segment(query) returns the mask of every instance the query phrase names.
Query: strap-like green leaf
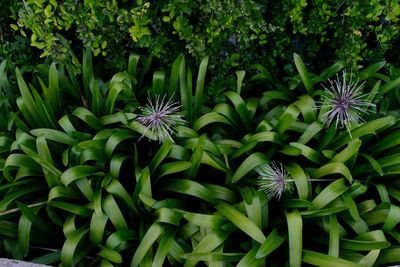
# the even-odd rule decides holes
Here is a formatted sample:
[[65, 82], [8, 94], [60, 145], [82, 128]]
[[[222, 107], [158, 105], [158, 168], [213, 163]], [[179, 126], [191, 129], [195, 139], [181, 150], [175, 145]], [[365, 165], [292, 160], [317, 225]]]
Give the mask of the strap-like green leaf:
[[92, 216], [90, 223], [90, 239], [93, 244], [100, 244], [102, 241], [105, 229], [106, 224], [109, 218], [102, 213], [99, 213], [95, 211]]
[[118, 205], [112, 195], [107, 195], [103, 200], [102, 207], [105, 213], [117, 230], [118, 229], [124, 229], [128, 228], [126, 221]]
[[259, 259], [266, 257], [279, 247], [284, 241], [285, 240], [282, 236], [278, 234], [278, 232], [275, 227], [271, 232], [267, 237], [267, 238], [263, 244], [259, 248], [255, 257]]
[[311, 176], [313, 179], [317, 179], [331, 174], [342, 174], [351, 184], [352, 180], [352, 176], [351, 173], [347, 167], [342, 163], [338, 162], [334, 162], [336, 163], [328, 163], [317, 169], [311, 172]]
[[237, 93], [232, 91], [230, 91], [225, 93], [225, 94], [233, 104], [241, 119], [243, 124], [246, 128], [248, 130], [252, 129], [251, 124], [251, 116], [247, 107], [244, 101], [241, 96]]
[[335, 181], [330, 184], [325, 188], [316, 196], [312, 202], [316, 209], [320, 209], [324, 207], [330, 203], [349, 189], [349, 187], [345, 185], [345, 180], [342, 178], [336, 181]]
[[228, 220], [230, 221], [241, 230], [244, 232], [256, 241], [261, 244], [265, 242], [266, 238], [260, 229], [248, 218], [242, 213], [236, 209], [231, 206], [224, 203], [220, 203], [215, 206], [215, 207], [218, 211], [220, 213]]
[[154, 223], [147, 231], [146, 233], [141, 240], [142, 240], [139, 245], [135, 252], [131, 262], [131, 267], [134, 267], [139, 266], [145, 256], [150, 248], [153, 244], [159, 237], [162, 233], [164, 229], [164, 227], [157, 223]]
[[65, 133], [57, 130], [51, 129], [40, 128], [36, 128], [31, 131], [31, 134], [38, 136], [42, 135], [48, 140], [54, 141], [60, 143], [68, 145], [73, 145], [77, 143], [76, 140], [71, 137]]
[[101, 249], [98, 255], [105, 259], [109, 261], [117, 264], [122, 263], [122, 256], [117, 252], [113, 250], [106, 247], [101, 247]]
[[302, 219], [300, 213], [296, 210], [290, 212], [285, 212], [288, 227], [289, 245], [289, 265], [292, 267], [301, 266], [302, 253], [303, 239], [302, 240], [303, 224]]
[[266, 157], [262, 154], [258, 152], [256, 152], [245, 159], [239, 167], [234, 174], [232, 178], [232, 183], [236, 183], [237, 182], [241, 179], [248, 173], [258, 166], [267, 162], [267, 161]]
[[310, 79], [309, 76], [307, 69], [304, 63], [301, 58], [298, 54], [295, 53], [293, 54], [295, 65], [300, 76], [303, 82], [307, 92], [311, 96], [314, 90], [313, 87], [313, 84]]
[[205, 78], [207, 69], [208, 61], [209, 57], [204, 57], [201, 62], [199, 68], [196, 86], [194, 101], [194, 119], [196, 119], [200, 116], [201, 112], [201, 108], [203, 104]]
[[87, 177], [93, 175], [104, 175], [104, 173], [99, 171], [100, 170], [96, 167], [87, 165], [78, 165], [80, 166], [75, 166], [68, 169], [61, 175], [60, 180], [65, 186], [67, 186], [72, 182], [84, 177]]
[[166, 191], [170, 191], [182, 194], [186, 194], [189, 195], [194, 196], [207, 201], [213, 204], [216, 200], [216, 198], [212, 192], [204, 186], [194, 181], [185, 179], [167, 179], [161, 186], [160, 184], [160, 189]]
[[345, 267], [362, 267], [362, 265], [348, 261], [343, 259], [328, 255], [312, 251], [307, 250], [303, 250], [303, 262], [317, 266], [332, 267], [342, 266]]
[[90, 229], [84, 228], [86, 227], [81, 227], [74, 232], [70, 235], [67, 238], [62, 248], [61, 255], [61, 259], [63, 266], [69, 267], [74, 265], [74, 255], [76, 252], [78, 245], [82, 240], [85, 236], [89, 230]]

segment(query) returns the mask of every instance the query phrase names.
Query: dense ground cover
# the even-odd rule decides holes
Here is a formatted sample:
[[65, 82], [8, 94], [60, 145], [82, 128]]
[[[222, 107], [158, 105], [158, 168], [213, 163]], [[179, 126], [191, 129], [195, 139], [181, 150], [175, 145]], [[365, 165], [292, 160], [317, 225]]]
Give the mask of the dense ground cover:
[[400, 184], [399, 107], [400, 69], [396, 68], [396, 45], [400, 7], [397, 1], [299, 1], [137, 1], [55, 1], [32, 0], [23, 2], [1, 1], [1, 33], [0, 102], [0, 256], [59, 266], [369, 266], [400, 264]]
[[[331, 123], [324, 110], [329, 107], [328, 78], [345, 82], [353, 94], [358, 87], [346, 76], [336, 75], [345, 67], [339, 62], [317, 75], [308, 72], [298, 55], [293, 58], [300, 75], [293, 78], [290, 87], [277, 81], [260, 65], [253, 67], [259, 70], [244, 87], [244, 72], [237, 72], [237, 87], [226, 93], [227, 102], [212, 106], [204, 105], [205, 79], [208, 59], [204, 58], [197, 73], [186, 67], [184, 56], [177, 57], [169, 73], [149, 71], [150, 61], [135, 55], [130, 56], [127, 71], [115, 74], [108, 82], [94, 76], [91, 55], [88, 51], [83, 57], [83, 76], [74, 76], [72, 68], [57, 69], [56, 65], [42, 65], [28, 83], [16, 68], [17, 87], [7, 80], [6, 61], [1, 64], [1, 87], [3, 95], [1, 119], [2, 163], [0, 214], [1, 253], [5, 256], [50, 264], [61, 262], [63, 266], [90, 265], [177, 265], [193, 266], [200, 262], [210, 265], [237, 264], [241, 266], [281, 265], [283, 261], [297, 267], [304, 263], [316, 265], [367, 266], [399, 262], [399, 183], [395, 176], [399, 173], [398, 111], [399, 101], [396, 90], [400, 81], [393, 67], [391, 77], [379, 72], [386, 62], [380, 62], [358, 73], [353, 81], [367, 81], [368, 96], [356, 95], [352, 99], [361, 99], [365, 106], [364, 123], [359, 124], [357, 116]], [[172, 129], [169, 135], [154, 123], [155, 117], [143, 119], [148, 113], [164, 117], [163, 125]], [[167, 101], [181, 102], [181, 113], [176, 112], [177, 107]], [[265, 90], [267, 84], [275, 86], [275, 90]], [[267, 192], [256, 190], [262, 184]]]

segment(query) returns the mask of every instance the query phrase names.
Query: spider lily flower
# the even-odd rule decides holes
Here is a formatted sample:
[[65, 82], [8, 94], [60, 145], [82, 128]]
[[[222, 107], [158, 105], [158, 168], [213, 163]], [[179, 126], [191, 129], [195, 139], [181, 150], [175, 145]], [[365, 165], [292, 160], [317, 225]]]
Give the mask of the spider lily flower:
[[291, 191], [294, 189], [290, 183], [294, 181], [293, 180], [288, 173], [282, 164], [278, 162], [272, 162], [272, 163], [259, 166], [256, 170], [260, 176], [258, 182], [259, 190], [265, 192], [267, 196], [271, 198], [275, 197], [279, 200], [285, 191]]
[[146, 127], [159, 142], [169, 140], [174, 143], [172, 136], [176, 133], [176, 126], [182, 124], [186, 123], [182, 115], [178, 114], [180, 106], [177, 102], [173, 102], [171, 98], [166, 101], [166, 96], [160, 97], [160, 95], [156, 95], [154, 102], [149, 95], [148, 100], [148, 104], [144, 107], [140, 107], [141, 114], [135, 119], [140, 123]]
[[351, 124], [358, 124], [361, 115], [369, 113], [368, 109], [376, 106], [367, 99], [368, 94], [363, 94], [362, 91], [365, 82], [359, 84], [358, 81], [353, 81], [350, 74], [350, 80], [346, 79], [346, 73], [344, 70], [343, 75], [341, 80], [337, 74], [335, 81], [329, 80], [330, 86], [329, 88], [323, 86], [325, 89], [325, 93], [322, 97], [322, 102], [320, 109], [324, 112], [321, 116], [322, 122], [329, 127], [334, 120], [336, 123], [336, 129], [340, 123], [340, 128], [346, 128], [349, 132]]

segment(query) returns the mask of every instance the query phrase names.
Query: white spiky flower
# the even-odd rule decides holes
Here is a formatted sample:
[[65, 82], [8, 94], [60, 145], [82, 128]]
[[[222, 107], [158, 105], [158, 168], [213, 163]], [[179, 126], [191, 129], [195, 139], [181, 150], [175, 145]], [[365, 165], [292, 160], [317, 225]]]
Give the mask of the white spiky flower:
[[358, 84], [358, 80], [353, 82], [351, 74], [349, 81], [346, 77], [346, 71], [343, 71], [341, 80], [337, 74], [335, 81], [329, 80], [330, 86], [328, 87], [322, 86], [326, 89], [322, 99], [321, 109], [324, 113], [320, 116], [325, 125], [330, 126], [335, 120], [336, 127], [345, 128], [349, 131], [352, 124], [357, 125], [362, 115], [368, 114], [371, 107], [375, 107], [375, 105], [368, 100], [368, 94], [363, 94], [362, 89], [365, 83]]
[[285, 191], [292, 191], [293, 189], [291, 183], [294, 180], [290, 178], [290, 176], [284, 167], [282, 163], [278, 162], [273, 162], [269, 164], [264, 164], [258, 167], [256, 170], [260, 176], [259, 177], [258, 182], [259, 190], [265, 192], [269, 198], [275, 197], [279, 200]]
[[148, 103], [145, 107], [140, 107], [141, 114], [135, 119], [149, 130], [156, 139], [160, 142], [167, 140], [174, 142], [172, 136], [176, 134], [176, 127], [179, 125], [184, 124], [187, 122], [183, 119], [183, 115], [178, 114], [180, 107], [179, 103], [173, 102], [172, 97], [166, 101], [166, 96], [161, 97], [160, 95], [156, 95], [154, 101], [148, 95]]

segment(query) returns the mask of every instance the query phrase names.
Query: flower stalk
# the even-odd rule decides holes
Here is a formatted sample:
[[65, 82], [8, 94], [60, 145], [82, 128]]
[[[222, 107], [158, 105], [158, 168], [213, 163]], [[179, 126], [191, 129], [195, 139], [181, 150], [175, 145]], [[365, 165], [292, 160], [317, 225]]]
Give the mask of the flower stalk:
[[148, 100], [148, 104], [145, 106], [140, 108], [141, 114], [135, 119], [141, 124], [146, 127], [146, 130], [150, 131], [155, 138], [161, 143], [162, 141], [169, 140], [174, 143], [172, 136], [176, 134], [176, 127], [179, 125], [184, 124], [187, 122], [183, 119], [183, 115], [178, 114], [180, 106], [177, 102], [173, 102], [171, 98], [167, 100], [165, 94], [162, 98], [160, 95], [156, 95], [154, 102], [149, 95]]
[[354, 82], [351, 74], [349, 79], [346, 76], [345, 70], [342, 74], [342, 78], [341, 80], [337, 74], [335, 81], [329, 80], [330, 86], [328, 87], [322, 86], [325, 88], [325, 92], [322, 97], [322, 101], [320, 109], [322, 113], [321, 118], [324, 125], [329, 127], [334, 121], [336, 128], [345, 128], [350, 132], [351, 125], [357, 125], [362, 115], [369, 114], [369, 109], [376, 106], [368, 100], [368, 94], [363, 94], [362, 90], [365, 84], [365, 81], [359, 85], [358, 80]]

